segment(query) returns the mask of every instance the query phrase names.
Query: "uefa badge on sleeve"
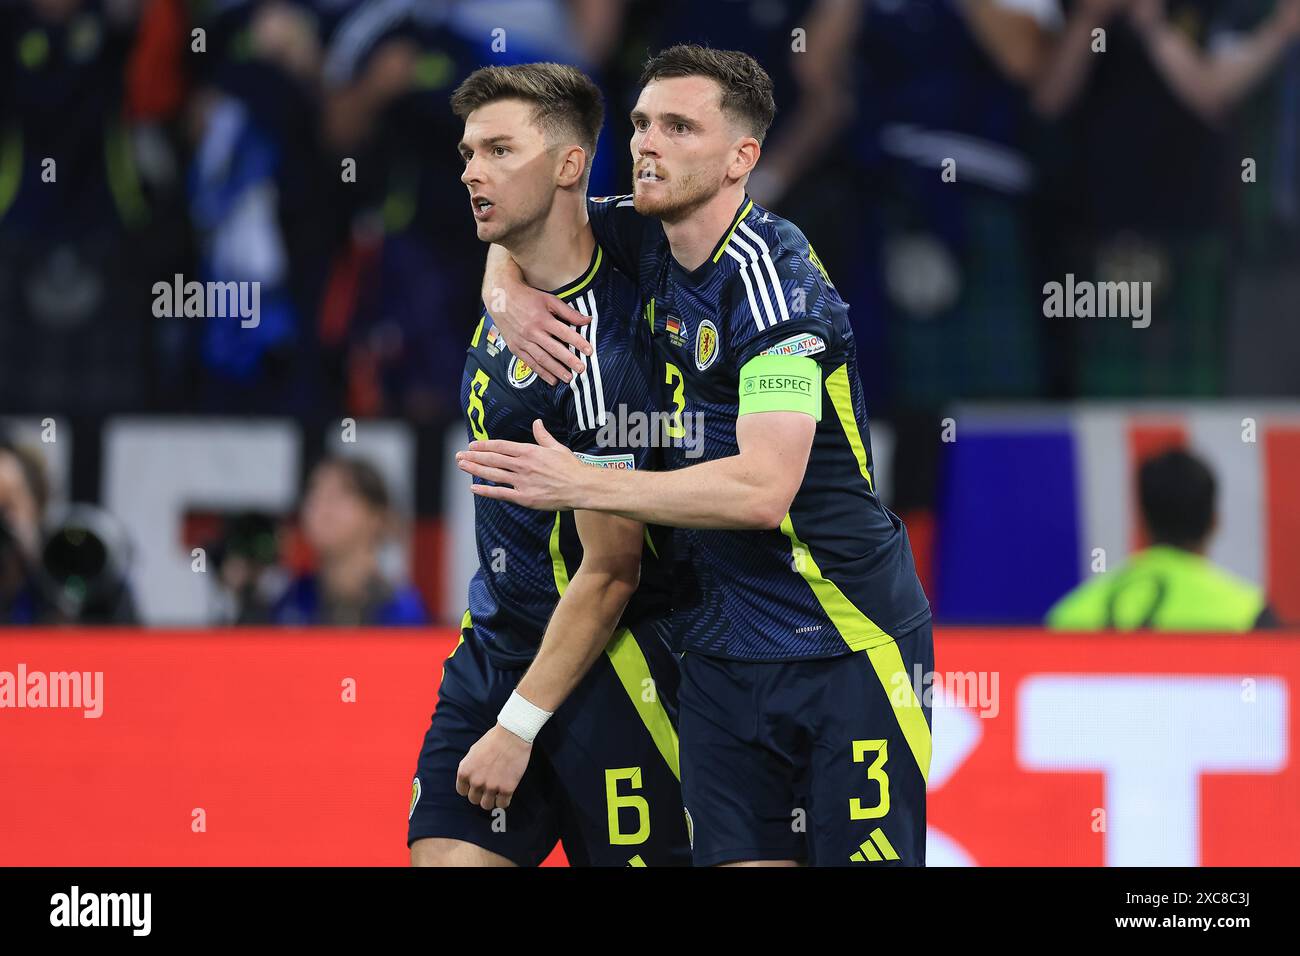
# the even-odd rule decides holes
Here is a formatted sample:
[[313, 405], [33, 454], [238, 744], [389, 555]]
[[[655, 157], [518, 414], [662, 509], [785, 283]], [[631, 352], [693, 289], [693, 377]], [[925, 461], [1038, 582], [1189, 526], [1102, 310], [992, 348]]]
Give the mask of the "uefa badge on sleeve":
[[408, 822], [412, 817], [421, 795], [421, 784], [418, 776], [413, 779], [410, 807], [408, 813]]

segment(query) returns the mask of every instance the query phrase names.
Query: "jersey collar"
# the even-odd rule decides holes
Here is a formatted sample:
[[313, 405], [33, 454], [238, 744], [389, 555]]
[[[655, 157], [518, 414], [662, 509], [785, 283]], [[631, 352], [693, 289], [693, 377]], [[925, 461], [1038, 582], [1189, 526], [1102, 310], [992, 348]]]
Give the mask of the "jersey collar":
[[594, 280], [602, 266], [604, 261], [603, 251], [598, 242], [594, 248], [588, 267], [581, 278], [566, 284], [557, 289], [548, 290], [550, 294], [562, 299], [569, 299], [589, 287]]
[[713, 267], [722, 259], [735, 231], [753, 208], [753, 201], [746, 192], [729, 226], [704, 262], [694, 270], [687, 272], [673, 259], [672, 264], [682, 280], [691, 285], [697, 285], [709, 275]]

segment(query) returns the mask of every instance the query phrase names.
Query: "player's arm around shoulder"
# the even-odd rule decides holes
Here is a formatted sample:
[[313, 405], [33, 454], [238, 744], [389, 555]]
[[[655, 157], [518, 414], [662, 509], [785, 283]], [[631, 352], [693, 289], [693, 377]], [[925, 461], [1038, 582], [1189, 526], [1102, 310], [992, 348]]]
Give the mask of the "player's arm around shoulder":
[[590, 354], [590, 346], [573, 326], [586, 324], [590, 320], [557, 297], [527, 285], [523, 280], [522, 272], [506, 249], [494, 244], [489, 247], [482, 288], [482, 296], [485, 307], [510, 350], [550, 385], [569, 381], [585, 367], [581, 355]]
[[[489, 247], [482, 287], [482, 298], [488, 311], [511, 351], [529, 365], [549, 385], [570, 381], [584, 370], [583, 356], [591, 355], [591, 346], [573, 326], [586, 325], [591, 320], [555, 296], [531, 287], [524, 282], [521, 271], [506, 249], [494, 244]], [[615, 264], [628, 275], [634, 276], [646, 223], [630, 206], [630, 195], [588, 199], [589, 220], [603, 256], [608, 249]]]
[[[815, 355], [826, 351], [833, 327], [828, 309], [819, 308], [792, 321], [787, 299], [802, 300], [793, 293], [812, 268], [806, 260], [792, 256], [771, 260], [771, 250], [779, 247], [774, 236], [762, 256], [751, 256], [746, 265], [749, 286], [744, 291], [724, 296], [718, 320], [729, 340], [730, 360], [736, 363], [739, 415], [736, 426], [737, 454], [663, 472], [593, 468], [580, 462], [538, 422], [533, 429], [537, 445], [493, 441], [477, 442], [456, 457], [459, 468], [495, 484], [476, 484], [473, 493], [540, 509], [594, 510], [665, 526], [741, 530], [778, 529], [803, 481], [821, 412], [822, 372]], [[752, 236], [748, 250], [765, 249]], [[732, 278], [739, 287], [745, 282], [737, 271]]]

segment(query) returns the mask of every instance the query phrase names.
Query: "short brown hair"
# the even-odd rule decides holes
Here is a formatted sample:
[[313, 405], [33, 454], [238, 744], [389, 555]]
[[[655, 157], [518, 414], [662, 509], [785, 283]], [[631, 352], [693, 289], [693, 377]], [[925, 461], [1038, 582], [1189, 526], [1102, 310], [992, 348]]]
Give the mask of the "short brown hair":
[[335, 455], [326, 457], [320, 460], [315, 470], [330, 468], [336, 469], [341, 475], [352, 493], [375, 512], [386, 512], [390, 510], [391, 500], [386, 481], [377, 467], [368, 460], [353, 456]]
[[761, 143], [773, 121], [776, 110], [771, 77], [752, 56], [740, 51], [720, 50], [692, 44], [679, 44], [666, 49], [648, 59], [643, 69], [639, 82], [642, 87], [657, 79], [675, 77], [702, 76], [715, 80], [721, 88], [721, 108], [744, 122], [750, 133]]
[[604, 115], [604, 102], [599, 87], [579, 69], [565, 64], [542, 62], [520, 65], [483, 67], [470, 74], [451, 95], [453, 113], [463, 120], [475, 110], [489, 103], [506, 99], [518, 99], [534, 105], [532, 120], [542, 131], [551, 145], [567, 133], [587, 152], [587, 173], [589, 173]]

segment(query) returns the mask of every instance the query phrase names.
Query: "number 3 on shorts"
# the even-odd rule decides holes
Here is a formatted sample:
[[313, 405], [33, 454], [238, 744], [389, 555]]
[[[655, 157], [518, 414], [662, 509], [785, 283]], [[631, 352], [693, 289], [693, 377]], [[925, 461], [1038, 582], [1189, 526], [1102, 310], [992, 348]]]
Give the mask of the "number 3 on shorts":
[[864, 807], [860, 798], [850, 798], [849, 803], [850, 818], [854, 820], [874, 819], [886, 816], [890, 809], [889, 788], [889, 779], [884, 767], [887, 757], [887, 739], [876, 739], [872, 740], [856, 740], [852, 742], [852, 754], [854, 762], [863, 763], [868, 753], [875, 753], [876, 757], [867, 769], [867, 778], [879, 783], [879, 803], [874, 806]]

